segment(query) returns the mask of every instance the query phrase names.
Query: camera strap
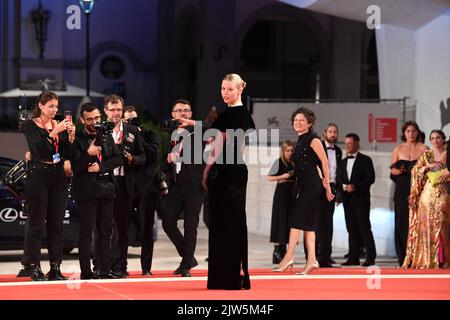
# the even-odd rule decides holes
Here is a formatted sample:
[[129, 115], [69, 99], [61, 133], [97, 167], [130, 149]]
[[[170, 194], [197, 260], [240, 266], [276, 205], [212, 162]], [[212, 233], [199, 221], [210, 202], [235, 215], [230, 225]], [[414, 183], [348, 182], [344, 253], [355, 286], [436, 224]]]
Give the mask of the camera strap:
[[[56, 138], [51, 140], [53, 141], [52, 143], [55, 149], [55, 154], [59, 153], [58, 152], [59, 146], [58, 147], [59, 141], [59, 135], [56, 135]], [[38, 118], [42, 126], [48, 133], [50, 135], [51, 132], [44, 123], [41, 117]], [[50, 120], [52, 127], [51, 129], [54, 130], [55, 127], [53, 122], [54, 121]], [[50, 136], [49, 139], [51, 139]]]

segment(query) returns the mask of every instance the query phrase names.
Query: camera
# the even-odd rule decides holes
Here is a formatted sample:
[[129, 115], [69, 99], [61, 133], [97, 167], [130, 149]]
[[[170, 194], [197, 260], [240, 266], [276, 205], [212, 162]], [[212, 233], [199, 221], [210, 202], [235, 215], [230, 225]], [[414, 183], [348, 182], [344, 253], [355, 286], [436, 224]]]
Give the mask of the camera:
[[166, 175], [162, 172], [161, 171], [159, 175], [157, 175], [157, 185], [159, 193], [162, 196], [166, 196], [168, 193], [168, 186], [166, 180], [167, 179]]
[[129, 152], [130, 148], [127, 146], [123, 144], [118, 144], [117, 147], [119, 151], [119, 152], [123, 157], [127, 157], [127, 153]]
[[182, 123], [176, 120], [170, 119], [166, 119], [161, 122], [161, 128], [170, 130], [174, 130], [178, 128], [181, 124]]
[[102, 122], [93, 126], [97, 133], [97, 135], [104, 135], [112, 133], [113, 129], [114, 129], [115, 125], [113, 122], [109, 121], [102, 121]]
[[140, 118], [136, 117], [132, 118], [128, 120], [128, 124], [138, 127], [140, 127], [142, 122], [141, 122]]
[[111, 150], [108, 141], [108, 136], [110, 136], [115, 126], [116, 125], [112, 122], [108, 121], [103, 121], [103, 122], [96, 124], [93, 126], [96, 132], [96, 134], [95, 145], [101, 147], [102, 156], [104, 157], [108, 157], [110, 156], [110, 152]]

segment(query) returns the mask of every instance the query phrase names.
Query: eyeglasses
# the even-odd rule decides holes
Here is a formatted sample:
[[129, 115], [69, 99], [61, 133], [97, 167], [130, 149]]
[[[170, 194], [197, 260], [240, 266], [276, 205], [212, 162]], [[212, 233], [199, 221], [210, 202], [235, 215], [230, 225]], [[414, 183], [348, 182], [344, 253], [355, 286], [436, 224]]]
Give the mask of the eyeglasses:
[[105, 109], [111, 112], [121, 112], [124, 110], [121, 108], [112, 108], [108, 109]]
[[172, 111], [175, 113], [186, 113], [193, 112], [189, 109], [177, 109]]

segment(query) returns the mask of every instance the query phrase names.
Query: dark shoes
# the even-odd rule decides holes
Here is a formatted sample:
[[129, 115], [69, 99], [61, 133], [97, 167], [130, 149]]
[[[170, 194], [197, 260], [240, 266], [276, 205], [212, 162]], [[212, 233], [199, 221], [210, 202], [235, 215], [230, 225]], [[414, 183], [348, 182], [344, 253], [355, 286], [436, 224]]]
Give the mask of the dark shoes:
[[374, 265], [375, 265], [375, 260], [366, 260], [365, 262], [360, 265], [364, 267], [368, 267]]
[[356, 260], [348, 260], [340, 265], [345, 266], [359, 266], [360, 264], [360, 262]]
[[282, 244], [278, 244], [280, 245], [274, 245], [274, 249], [272, 259], [272, 263], [275, 264], [279, 264], [282, 260], [286, 252], [286, 245]]
[[45, 281], [49, 280], [44, 274], [41, 269], [40, 266], [36, 265], [32, 266], [31, 267], [31, 274], [30, 276], [33, 281]]
[[[186, 277], [190, 277], [191, 276], [189, 272], [189, 270], [199, 265], [196, 259], [194, 258], [193, 262], [187, 266], [182, 263], [179, 266], [173, 273], [175, 275], [181, 275]], [[182, 274], [184, 273], [185, 275]]]
[[48, 280], [52, 281], [56, 281], [67, 280], [68, 278], [61, 273], [60, 268], [60, 266], [61, 265], [52, 263], [50, 267], [50, 271], [47, 274]]
[[16, 277], [20, 278], [25, 277], [31, 277], [32, 272], [32, 268], [31, 265], [23, 265], [23, 267], [19, 272]]
[[142, 275], [145, 276], [152, 276], [153, 275], [151, 271], [149, 270], [142, 270]]
[[125, 272], [119, 271], [113, 271], [108, 275], [110, 275], [114, 278], [112, 279], [117, 279], [126, 278], [128, 274], [125, 270]]

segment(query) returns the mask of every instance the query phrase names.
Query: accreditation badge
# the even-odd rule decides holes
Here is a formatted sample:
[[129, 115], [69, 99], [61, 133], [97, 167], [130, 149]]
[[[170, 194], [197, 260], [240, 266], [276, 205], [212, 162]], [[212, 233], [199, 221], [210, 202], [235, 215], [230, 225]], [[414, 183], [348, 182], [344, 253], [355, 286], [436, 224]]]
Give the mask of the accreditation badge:
[[53, 155], [52, 158], [54, 164], [59, 163], [61, 159], [60, 157], [60, 153], [57, 153]]

